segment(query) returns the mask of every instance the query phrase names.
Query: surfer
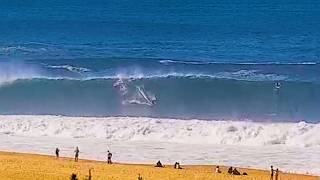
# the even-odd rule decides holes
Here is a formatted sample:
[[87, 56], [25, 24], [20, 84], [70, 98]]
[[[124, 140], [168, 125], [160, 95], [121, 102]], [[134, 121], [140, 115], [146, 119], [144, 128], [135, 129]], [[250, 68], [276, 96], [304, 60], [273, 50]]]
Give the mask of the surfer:
[[279, 90], [281, 87], [281, 83], [280, 82], [276, 82], [275, 85], [275, 90]]
[[127, 86], [125, 82], [121, 79], [118, 79], [113, 85], [114, 87], [119, 89], [119, 91], [123, 94], [121, 95], [126, 95], [127, 93]]

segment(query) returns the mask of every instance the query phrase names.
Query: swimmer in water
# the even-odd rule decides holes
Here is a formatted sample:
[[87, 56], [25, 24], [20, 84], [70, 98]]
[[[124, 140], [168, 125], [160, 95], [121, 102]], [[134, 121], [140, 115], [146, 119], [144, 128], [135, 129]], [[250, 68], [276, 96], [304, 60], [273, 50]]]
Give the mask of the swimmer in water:
[[281, 88], [281, 84], [282, 83], [278, 82], [276, 83], [275, 84], [275, 90], [279, 90]]

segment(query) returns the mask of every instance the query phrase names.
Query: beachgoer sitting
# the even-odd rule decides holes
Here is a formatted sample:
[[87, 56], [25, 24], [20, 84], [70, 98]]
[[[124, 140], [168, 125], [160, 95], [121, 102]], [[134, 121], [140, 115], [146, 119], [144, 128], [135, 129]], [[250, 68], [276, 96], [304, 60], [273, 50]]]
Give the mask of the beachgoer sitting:
[[216, 166], [215, 173], [221, 173], [219, 166]]
[[241, 175], [241, 173], [235, 168], [234, 167], [232, 174], [235, 175]]
[[231, 174], [233, 173], [233, 168], [231, 166], [228, 170], [228, 173]]
[[182, 169], [182, 166], [181, 168], [180, 163], [176, 162], [174, 165], [174, 169]]
[[155, 167], [164, 167], [160, 161], [157, 162]]

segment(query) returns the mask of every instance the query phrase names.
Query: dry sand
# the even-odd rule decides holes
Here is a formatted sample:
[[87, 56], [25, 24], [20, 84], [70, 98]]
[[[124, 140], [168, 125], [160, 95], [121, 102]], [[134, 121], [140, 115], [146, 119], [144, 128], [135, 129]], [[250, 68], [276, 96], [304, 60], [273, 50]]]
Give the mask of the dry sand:
[[[164, 168], [156, 168], [152, 165], [116, 164], [109, 165], [104, 162], [85, 160], [81, 160], [78, 162], [73, 162], [73, 159], [67, 158], [62, 158], [56, 159], [55, 157], [51, 156], [28, 154], [5, 152], [0, 152], [0, 180], [30, 180], [43, 179], [47, 180], [60, 179], [62, 180], [69, 179], [72, 173], [76, 173], [80, 180], [88, 178], [88, 170], [92, 167], [92, 179], [95, 180], [101, 179], [116, 180], [133, 180], [138, 179], [138, 175], [139, 173], [144, 180], [173, 180], [177, 179], [186, 180], [226, 180], [237, 179], [260, 180], [270, 180], [268, 171], [249, 169], [237, 168], [242, 172], [247, 172], [249, 176], [231, 176], [226, 173], [226, 168], [222, 167], [221, 169], [223, 173], [219, 174], [213, 173], [215, 166], [202, 165], [182, 166], [184, 168], [180, 170], [173, 169], [172, 165]], [[319, 177], [304, 175], [280, 173], [279, 180], [320, 180]]]

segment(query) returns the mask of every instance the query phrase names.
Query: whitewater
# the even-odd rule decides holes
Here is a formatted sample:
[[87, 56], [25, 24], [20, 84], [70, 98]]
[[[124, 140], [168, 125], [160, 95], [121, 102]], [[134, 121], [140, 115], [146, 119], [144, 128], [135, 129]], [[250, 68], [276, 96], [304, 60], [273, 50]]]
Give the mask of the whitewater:
[[152, 163], [159, 159], [168, 164], [178, 161], [184, 164], [218, 164], [232, 166], [252, 167], [266, 169], [272, 164], [285, 171], [305, 173], [320, 174], [320, 156], [319, 152], [320, 144], [319, 134], [320, 130], [320, 124], [313, 124], [304, 122], [294, 123], [275, 123], [221, 120], [215, 121], [167, 119], [136, 117], [74, 117], [43, 115], [0, 115], [0, 150], [48, 154], [53, 154], [55, 147], [60, 147], [64, 156], [72, 156], [75, 146], [79, 146], [81, 151], [81, 158], [104, 160], [108, 149], [113, 152], [117, 162]]

